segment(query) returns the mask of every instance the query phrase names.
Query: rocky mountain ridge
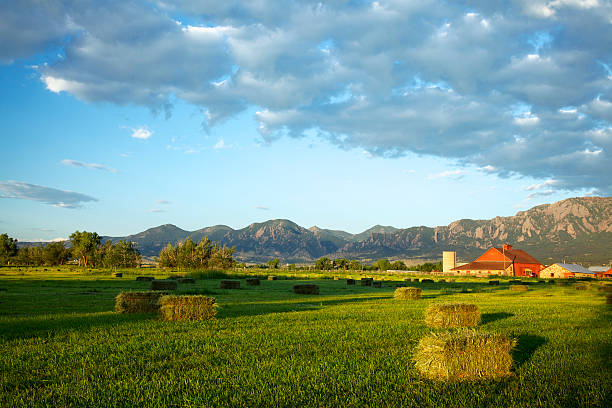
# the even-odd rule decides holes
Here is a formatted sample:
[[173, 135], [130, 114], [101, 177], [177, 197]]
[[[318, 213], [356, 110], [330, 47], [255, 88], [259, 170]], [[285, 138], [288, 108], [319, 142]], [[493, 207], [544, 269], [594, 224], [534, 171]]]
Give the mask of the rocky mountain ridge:
[[430, 227], [423, 226], [400, 229], [392, 227], [375, 226], [359, 234], [351, 234], [343, 231], [323, 229], [316, 226], [306, 229], [289, 220], [273, 220], [252, 224], [237, 231], [223, 224], [190, 232], [169, 224], [149, 229], [132, 236], [111, 238], [115, 240], [124, 239], [136, 242], [143, 255], [156, 256], [164, 245], [181, 241], [189, 237], [195, 241], [207, 236], [218, 244], [236, 247], [236, 259], [249, 262], [262, 262], [276, 257], [285, 262], [311, 262], [324, 255], [332, 258], [343, 257], [365, 261], [384, 257], [396, 259], [440, 259], [442, 250], [456, 250], [458, 258], [468, 261], [482, 253], [485, 249], [508, 242], [531, 253], [543, 263], [566, 261], [593, 263], [606, 263], [612, 260], [612, 197], [583, 197], [563, 200], [555, 203], [537, 206], [508, 217], [498, 217], [488, 220], [478, 220], [464, 219], [453, 222], [446, 226]]

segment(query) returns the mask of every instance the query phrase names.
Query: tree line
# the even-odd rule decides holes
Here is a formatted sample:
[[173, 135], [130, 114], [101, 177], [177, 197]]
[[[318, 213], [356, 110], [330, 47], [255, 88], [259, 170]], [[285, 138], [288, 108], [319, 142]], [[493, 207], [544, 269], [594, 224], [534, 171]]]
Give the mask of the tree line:
[[122, 241], [114, 243], [109, 240], [102, 244], [100, 236], [95, 232], [77, 231], [70, 235], [69, 241], [50, 242], [46, 244], [18, 248], [16, 239], [9, 237], [6, 233], [0, 235], [0, 265], [49, 266], [56, 266], [65, 264], [70, 261], [76, 260], [79, 266], [88, 267], [103, 267], [107, 268], [130, 267], [140, 267], [141, 259], [139, 251], [132, 242]]
[[426, 263], [418, 265], [413, 265], [409, 267], [403, 262], [399, 260], [394, 261], [390, 261], [387, 259], [379, 259], [371, 265], [363, 264], [355, 260], [350, 260], [342, 258], [332, 260], [326, 257], [322, 257], [315, 261], [315, 269], [322, 270], [377, 270], [381, 271], [392, 270], [406, 270], [426, 272], [438, 271], [442, 271], [442, 262], [435, 263]]
[[186, 269], [200, 269], [215, 268], [226, 269], [234, 267], [236, 263], [232, 256], [235, 251], [235, 247], [218, 246], [218, 244], [211, 242], [207, 237], [205, 237], [197, 244], [189, 238], [182, 242], [173, 245], [170, 243], [160, 251], [159, 258], [159, 266]]

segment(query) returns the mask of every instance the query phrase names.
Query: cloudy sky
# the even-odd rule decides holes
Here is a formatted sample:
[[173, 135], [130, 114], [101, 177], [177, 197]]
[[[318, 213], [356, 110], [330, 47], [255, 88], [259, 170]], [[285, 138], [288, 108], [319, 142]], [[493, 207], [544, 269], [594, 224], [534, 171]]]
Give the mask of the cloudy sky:
[[267, 219], [288, 218], [302, 225], [359, 232], [377, 223], [398, 227], [443, 225], [460, 218], [492, 218], [572, 196], [612, 195], [612, 2], [604, 0], [346, 1], [270, 1], [65, 1], [9, 0], [0, 3], [0, 114], [2, 121], [0, 144], [0, 231], [22, 240], [61, 238], [83, 229], [117, 237], [169, 222], [190, 230], [220, 223], [236, 228]]

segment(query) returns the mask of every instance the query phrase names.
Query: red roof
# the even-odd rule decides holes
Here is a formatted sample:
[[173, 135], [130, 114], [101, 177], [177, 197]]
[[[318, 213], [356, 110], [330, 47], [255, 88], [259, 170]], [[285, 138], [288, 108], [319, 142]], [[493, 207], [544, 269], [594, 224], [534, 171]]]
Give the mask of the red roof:
[[470, 263], [451, 269], [451, 271], [474, 270], [499, 270], [503, 271], [513, 264], [511, 262], [493, 261], [475, 261]]
[[498, 251], [506, 256], [509, 260], [513, 260], [515, 263], [534, 264], [542, 264], [538, 260], [523, 250], [517, 249], [510, 249], [494, 248]]

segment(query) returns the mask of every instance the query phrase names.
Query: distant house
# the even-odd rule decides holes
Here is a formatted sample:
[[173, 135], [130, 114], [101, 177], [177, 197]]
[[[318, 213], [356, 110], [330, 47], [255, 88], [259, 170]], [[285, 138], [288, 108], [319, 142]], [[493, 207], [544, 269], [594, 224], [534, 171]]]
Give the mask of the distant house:
[[520, 277], [537, 277], [542, 269], [544, 269], [544, 265], [532, 256], [523, 250], [515, 249], [511, 245], [505, 244], [500, 248], [491, 248], [474, 261], [464, 265], [452, 268], [448, 272], [449, 274], [462, 275], [484, 276], [495, 275], [502, 275]]
[[540, 278], [563, 278], [565, 279], [570, 278], [597, 278], [597, 273], [577, 264], [556, 263], [547, 267], [540, 272]]

